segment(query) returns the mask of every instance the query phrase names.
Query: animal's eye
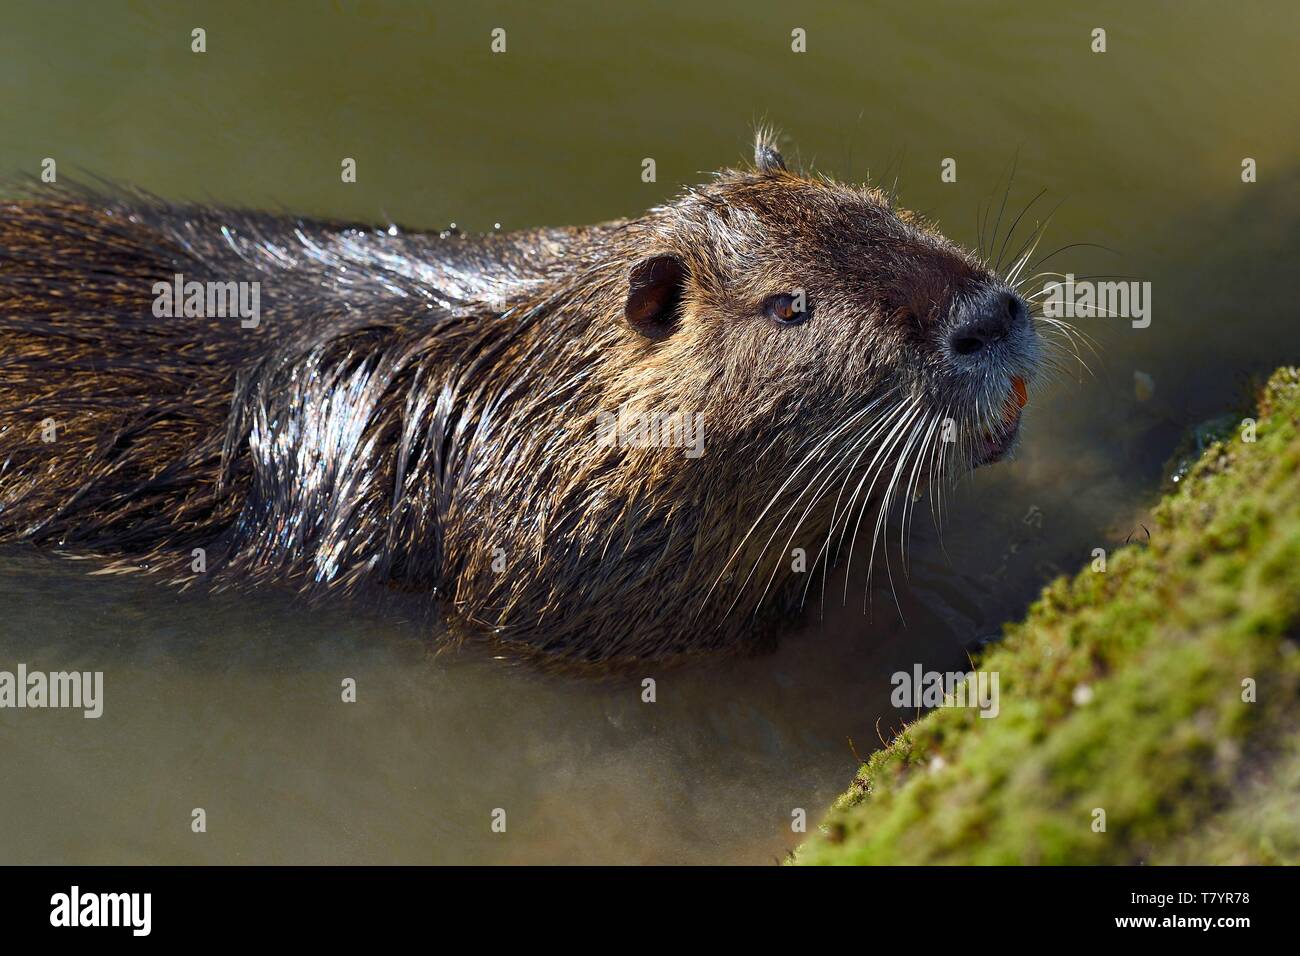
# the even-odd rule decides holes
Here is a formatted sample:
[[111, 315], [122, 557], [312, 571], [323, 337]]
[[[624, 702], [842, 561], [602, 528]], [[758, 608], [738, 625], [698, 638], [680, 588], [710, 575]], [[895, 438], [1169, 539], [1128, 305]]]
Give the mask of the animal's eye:
[[801, 291], [793, 294], [780, 294], [769, 297], [764, 304], [764, 310], [766, 315], [773, 320], [783, 325], [798, 325], [812, 316], [805, 294]]

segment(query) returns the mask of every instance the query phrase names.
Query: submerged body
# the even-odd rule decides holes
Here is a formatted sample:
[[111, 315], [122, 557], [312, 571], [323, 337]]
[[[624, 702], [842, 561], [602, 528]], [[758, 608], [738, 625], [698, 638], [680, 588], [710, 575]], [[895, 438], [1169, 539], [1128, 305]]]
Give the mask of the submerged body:
[[[407, 233], [115, 196], [63, 193], [4, 204], [0, 216], [0, 541], [27, 541], [217, 587], [280, 584], [311, 597], [394, 589], [426, 593], [466, 625], [533, 656], [588, 665], [743, 649], [763, 639], [805, 592], [813, 572], [858, 537], [874, 536], [890, 506], [940, 473], [996, 460], [1011, 445], [1040, 350], [1024, 301], [980, 261], [871, 191], [796, 176], [760, 141], [754, 170], [732, 171], [639, 218], [595, 226], [480, 237]], [[256, 291], [257, 315], [213, 315], [201, 295], [188, 315], [171, 291], [192, 282]], [[693, 425], [700, 444], [678, 442]]]

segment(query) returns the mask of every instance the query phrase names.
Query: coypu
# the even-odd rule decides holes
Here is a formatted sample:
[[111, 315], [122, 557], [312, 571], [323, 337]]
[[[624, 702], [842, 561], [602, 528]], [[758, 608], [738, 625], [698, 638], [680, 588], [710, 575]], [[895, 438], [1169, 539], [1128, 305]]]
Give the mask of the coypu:
[[[166, 203], [139, 192], [61, 187], [4, 203], [0, 246], [0, 542], [29, 542], [215, 587], [279, 583], [305, 596], [426, 591], [457, 620], [525, 654], [577, 665], [665, 659], [756, 646], [803, 597], [813, 566], [826, 567], [866, 521], [873, 547], [891, 506], [947, 472], [993, 462], [1011, 447], [1044, 341], [1014, 283], [876, 190], [793, 173], [761, 133], [752, 168], [728, 170], [639, 217], [589, 227], [544, 229], [472, 238]], [[247, 283], [259, 293], [256, 321], [220, 315], [167, 317], [157, 306], [184, 282]], [[617, 423], [703, 422], [704, 454], [609, 429]], [[804, 575], [790, 570], [795, 546], [810, 558]]]

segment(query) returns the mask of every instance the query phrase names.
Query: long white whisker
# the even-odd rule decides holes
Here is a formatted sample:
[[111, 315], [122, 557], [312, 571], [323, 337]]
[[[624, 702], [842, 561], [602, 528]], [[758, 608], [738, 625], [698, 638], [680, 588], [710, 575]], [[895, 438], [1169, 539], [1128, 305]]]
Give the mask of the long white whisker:
[[[831, 443], [841, 434], [850, 428], [884, 398], [881, 397], [847, 418], [828, 434], [817, 442], [805, 458], [794, 468], [774, 494], [744, 535], [704, 597], [706, 603], [750, 538], [785, 490], [794, 481], [795, 477]], [[737, 598], [744, 589], [743, 585], [737, 592]], [[734, 599], [731, 606], [735, 605]]]
[[[888, 459], [887, 454], [906, 432], [902, 430], [908, 427], [920, 413], [920, 401], [915, 399], [909, 407], [910, 413], [907, 417], [900, 419], [871, 463], [850, 500], [854, 502], [868, 477], [872, 478], [871, 483], [866, 489], [850, 541], [849, 546], [843, 599], [847, 601], [848, 572], [851, 567], [858, 531], [861, 525], [862, 518], [871, 500], [871, 494]], [[870, 566], [868, 572], [868, 586], [870, 579]], [[847, 521], [844, 528], [847, 532]]]

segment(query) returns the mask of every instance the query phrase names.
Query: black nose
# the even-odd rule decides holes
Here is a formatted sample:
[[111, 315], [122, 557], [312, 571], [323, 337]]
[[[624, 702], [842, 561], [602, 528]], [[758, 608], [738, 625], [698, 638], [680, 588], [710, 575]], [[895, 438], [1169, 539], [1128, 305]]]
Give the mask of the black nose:
[[972, 355], [1008, 337], [1019, 323], [1025, 320], [1027, 309], [1022, 299], [1012, 293], [1004, 291], [993, 291], [963, 302], [958, 308], [954, 316], [955, 323], [948, 338], [953, 351], [962, 356]]

